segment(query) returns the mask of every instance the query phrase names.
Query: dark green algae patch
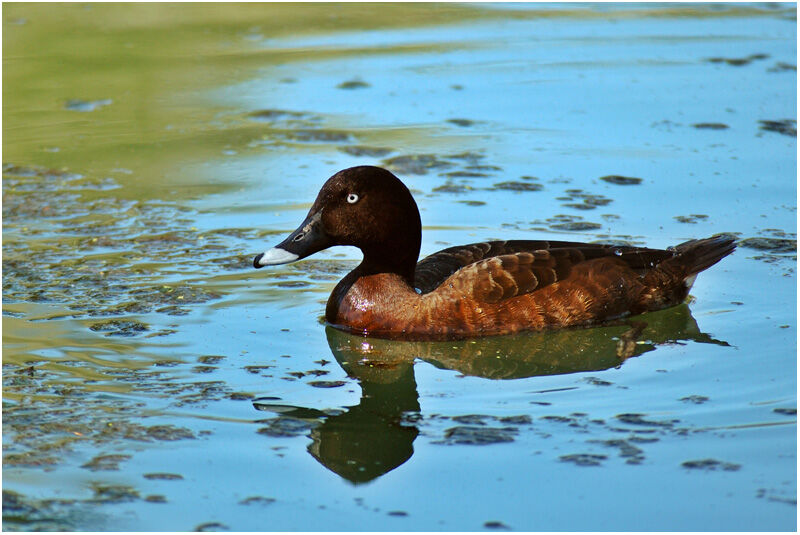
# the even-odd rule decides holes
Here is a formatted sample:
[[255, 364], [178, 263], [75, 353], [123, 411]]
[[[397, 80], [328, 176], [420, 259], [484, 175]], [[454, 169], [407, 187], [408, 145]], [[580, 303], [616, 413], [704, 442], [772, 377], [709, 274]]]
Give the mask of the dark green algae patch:
[[[158, 504], [169, 503], [169, 494], [147, 494], [135, 486], [113, 484], [101, 480], [113, 472], [128, 473], [141, 446], [200, 440], [211, 432], [202, 425], [185, 427], [162, 415], [162, 410], [199, 410], [216, 401], [249, 401], [255, 395], [234, 390], [226, 381], [215, 379], [215, 371], [229, 360], [226, 355], [162, 358], [138, 349], [154, 336], [166, 340], [181, 331], [182, 320], [227, 297], [230, 285], [250, 274], [252, 245], [267, 241], [271, 232], [252, 228], [221, 228], [202, 231], [197, 228], [198, 210], [177, 201], [128, 199], [123, 183], [109, 176], [7, 162], [3, 167], [3, 295], [4, 307], [3, 420], [4, 438], [3, 465], [5, 470], [76, 470], [98, 477], [90, 486], [91, 499], [36, 500], [10, 490], [4, 492], [4, 528], [12, 530], [78, 530], [83, 525], [76, 512], [99, 504], [146, 502]], [[298, 281], [305, 287], [337, 280], [352, 267], [352, 262], [313, 260], [274, 274], [271, 288]], [[50, 342], [42, 351], [34, 344], [16, 344], [16, 337], [27, 331], [32, 338], [45, 336]], [[334, 388], [346, 384], [342, 381], [310, 380], [309, 387]], [[162, 475], [146, 473], [143, 480], [181, 480], [181, 473]], [[301, 374], [317, 377], [327, 374], [326, 370], [311, 370]], [[261, 364], [257, 372], [274, 367]], [[116, 356], [108, 357], [106, 347]]]
[[[69, 384], [62, 374], [45, 365], [20, 366], [6, 362], [3, 366], [3, 391], [4, 433], [14, 440], [4, 445], [3, 466], [7, 468], [19, 466], [49, 469], [63, 462], [65, 456], [79, 449], [92, 449], [111, 444], [128, 444], [130, 448], [136, 443], [168, 442], [195, 439], [199, 435], [190, 429], [141, 418], [136, 403], [118, 399], [113, 401], [79, 384]], [[198, 389], [197, 385], [180, 385], [159, 374], [127, 370], [116, 374], [116, 379], [140, 381], [140, 388], [152, 380], [152, 388], [186, 397]], [[81, 466], [89, 470], [114, 470], [131, 456], [119, 454], [94, 456]]]
[[[198, 267], [231, 270], [228, 257], [220, 258], [220, 251], [231, 251], [231, 240], [218, 233], [203, 234], [193, 228], [193, 210], [175, 203], [152, 201], [134, 201], [114, 196], [112, 192], [120, 186], [111, 178], [94, 178], [61, 170], [5, 164], [3, 168], [3, 296], [5, 304], [24, 303], [45, 303], [67, 308], [71, 318], [117, 316], [155, 312], [170, 315], [185, 315], [191, 306], [222, 298], [222, 293], [186, 282], [160, 283], [154, 281], [169, 279], [170, 265], [181, 264], [196, 266], [186, 272], [197, 272]], [[91, 330], [125, 336], [130, 336], [150, 330], [145, 324], [135, 321], [93, 322]], [[257, 237], [258, 232], [250, 230], [251, 237]]]
[[[123, 361], [104, 363], [93, 356], [92, 341], [85, 351], [69, 348], [77, 343], [74, 337], [142, 338], [173, 335], [180, 328], [173, 318], [192, 314], [198, 307], [224, 298], [225, 290], [190, 280], [196, 274], [241, 271], [251, 266], [231, 259], [246, 255], [251, 243], [265, 236], [255, 229], [223, 229], [202, 233], [194, 227], [196, 211], [175, 202], [128, 199], [117, 194], [122, 186], [112, 177], [96, 177], [66, 170], [6, 163], [3, 167], [3, 270], [4, 338], [3, 388], [4, 470], [19, 468], [50, 471], [79, 459], [79, 469], [100, 474], [122, 470], [140, 445], [196, 440], [209, 432], [175, 425], [147, 410], [145, 404], [128, 397], [113, 395], [120, 390], [154, 395], [173, 407], [198, 406], [224, 399], [236, 399], [236, 393], [223, 381], [192, 381], [180, 366], [170, 373], [157, 363], [139, 357], [132, 345]], [[75, 530], [81, 527], [70, 523], [70, 514], [54, 510], [93, 504], [140, 500], [163, 504], [164, 496], [141, 496], [137, 490], [98, 482], [91, 500], [31, 501], [12, 491], [4, 491], [4, 526], [8, 529]], [[61, 333], [61, 322], [82, 330], [52, 349], [63, 355], [59, 358], [38, 356], [35, 347], [10, 345], [8, 338], [23, 329]], [[200, 364], [217, 363], [223, 356], [208, 356]]]

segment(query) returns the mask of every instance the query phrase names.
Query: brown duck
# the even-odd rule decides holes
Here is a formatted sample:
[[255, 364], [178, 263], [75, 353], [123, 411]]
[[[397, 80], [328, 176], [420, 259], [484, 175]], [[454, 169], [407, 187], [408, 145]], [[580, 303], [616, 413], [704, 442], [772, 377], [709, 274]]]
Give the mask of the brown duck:
[[696, 276], [735, 250], [734, 238], [724, 235], [689, 241], [666, 250], [624, 246], [558, 241], [515, 240], [485, 242], [447, 248], [418, 261], [421, 242], [421, 223], [418, 208], [408, 188], [390, 172], [379, 167], [361, 166], [339, 171], [324, 184], [302, 225], [278, 245], [254, 257], [255, 268], [292, 262], [334, 245], [352, 245], [362, 250], [363, 262], [340, 281], [329, 297], [325, 319], [337, 328], [372, 336], [413, 339], [460, 338], [599, 324], [626, 316], [670, 307], [684, 301]]

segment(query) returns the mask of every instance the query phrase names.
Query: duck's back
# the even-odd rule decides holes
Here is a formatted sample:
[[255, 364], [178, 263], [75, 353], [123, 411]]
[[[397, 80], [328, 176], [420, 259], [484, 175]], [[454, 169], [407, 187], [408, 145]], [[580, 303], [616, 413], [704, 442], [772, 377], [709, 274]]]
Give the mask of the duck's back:
[[613, 256], [623, 260], [630, 268], [640, 272], [653, 267], [662, 261], [675, 255], [674, 251], [635, 247], [562, 241], [522, 240], [490, 241], [452, 247], [434, 253], [420, 261], [417, 265], [415, 273], [415, 287], [424, 294], [436, 289], [442, 282], [457, 271], [469, 265], [496, 257], [524, 254], [536, 254], [541, 261], [545, 255], [551, 256], [557, 277], [553, 282], [566, 278], [574, 265], [590, 260]]
[[419, 261], [415, 275], [415, 285], [422, 294], [428, 325], [416, 325], [419, 330], [438, 330], [443, 334], [465, 336], [596, 324], [623, 316], [667, 307], [683, 302], [696, 275], [732, 252], [735, 246], [730, 236], [717, 236], [707, 239], [690, 241], [668, 250], [660, 250], [635, 247], [548, 241], [500, 241], [479, 243], [445, 249]]

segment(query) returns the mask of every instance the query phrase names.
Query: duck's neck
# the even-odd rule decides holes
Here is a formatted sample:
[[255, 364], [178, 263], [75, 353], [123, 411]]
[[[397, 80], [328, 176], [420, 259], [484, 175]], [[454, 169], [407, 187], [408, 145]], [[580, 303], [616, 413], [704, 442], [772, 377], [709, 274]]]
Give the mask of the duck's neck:
[[[420, 249], [418, 242], [415, 247], [402, 249], [400, 248], [393, 248], [390, 250], [363, 250], [364, 257], [361, 263], [354, 271], [359, 276], [366, 276], [384, 273], [391, 273], [401, 276], [412, 288], [414, 284], [415, 271]], [[403, 250], [408, 251], [404, 254], [399, 253]]]

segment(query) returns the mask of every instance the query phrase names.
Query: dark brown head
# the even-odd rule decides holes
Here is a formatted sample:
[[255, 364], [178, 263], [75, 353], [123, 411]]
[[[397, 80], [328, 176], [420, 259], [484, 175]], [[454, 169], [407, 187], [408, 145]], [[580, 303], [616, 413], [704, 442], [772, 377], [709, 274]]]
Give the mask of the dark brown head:
[[255, 257], [254, 267], [259, 268], [264, 266], [293, 262], [333, 245], [349, 245], [358, 247], [365, 254], [360, 270], [367, 273], [395, 272], [413, 283], [413, 274], [419, 253], [421, 240], [421, 224], [418, 208], [407, 187], [388, 170], [371, 166], [360, 166], [343, 170], [332, 176], [323, 186], [303, 223], [282, 242], [275, 247]]

